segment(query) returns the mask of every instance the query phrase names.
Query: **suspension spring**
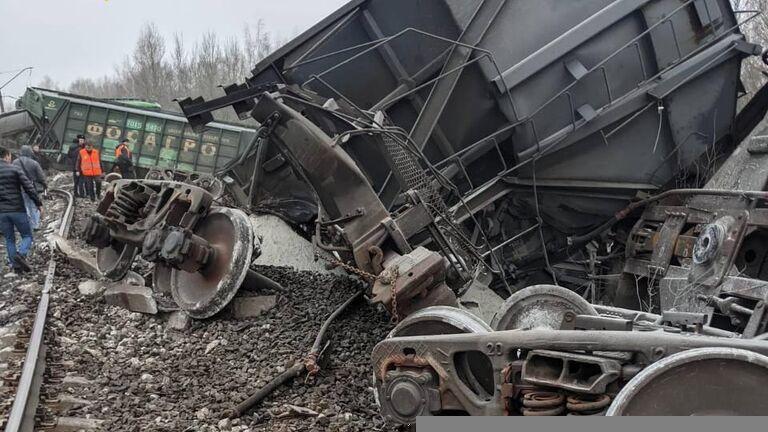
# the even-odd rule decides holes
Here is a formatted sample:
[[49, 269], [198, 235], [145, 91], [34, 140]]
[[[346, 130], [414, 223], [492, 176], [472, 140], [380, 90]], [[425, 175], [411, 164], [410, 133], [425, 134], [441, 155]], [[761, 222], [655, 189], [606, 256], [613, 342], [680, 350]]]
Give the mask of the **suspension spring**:
[[553, 391], [537, 390], [531, 390], [522, 392], [521, 404], [523, 405], [522, 412], [523, 416], [557, 416], [563, 414], [566, 409], [566, 397], [561, 393]]
[[570, 416], [597, 416], [604, 415], [606, 408], [611, 404], [611, 397], [606, 394], [597, 395], [579, 394], [573, 394], [575, 395], [568, 396], [566, 406]]
[[114, 195], [114, 200], [110, 205], [106, 212], [106, 217], [120, 220], [127, 224], [133, 224], [141, 218], [140, 213], [140, 209], [146, 204], [140, 198], [140, 196], [135, 196], [129, 192], [125, 191], [119, 191]]

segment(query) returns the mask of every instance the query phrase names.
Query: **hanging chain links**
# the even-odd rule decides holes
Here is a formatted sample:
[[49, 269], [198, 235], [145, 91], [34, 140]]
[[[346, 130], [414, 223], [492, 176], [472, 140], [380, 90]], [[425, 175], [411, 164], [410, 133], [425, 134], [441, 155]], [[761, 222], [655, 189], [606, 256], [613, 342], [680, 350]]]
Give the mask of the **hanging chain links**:
[[[331, 256], [325, 256], [315, 249], [315, 257], [331, 264], [342, 268], [348, 272], [356, 275], [372, 283], [383, 278], [357, 268]], [[393, 275], [388, 276], [389, 282], [388, 284], [391, 286], [392, 306], [392, 316], [394, 324], [399, 322], [399, 315], [397, 307], [397, 299], [396, 282], [399, 275], [396, 267]]]

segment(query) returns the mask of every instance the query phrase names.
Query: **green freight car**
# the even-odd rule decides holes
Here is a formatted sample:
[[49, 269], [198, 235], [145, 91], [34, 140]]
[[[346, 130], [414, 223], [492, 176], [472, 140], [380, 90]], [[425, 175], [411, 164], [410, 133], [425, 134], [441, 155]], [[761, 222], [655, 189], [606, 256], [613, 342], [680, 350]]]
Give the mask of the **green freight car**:
[[44, 150], [58, 154], [57, 160], [64, 162], [70, 146], [79, 134], [85, 135], [101, 152], [102, 161], [109, 167], [115, 158], [115, 149], [122, 139], [129, 139], [135, 165], [139, 168], [141, 174], [153, 168], [167, 169], [195, 173], [213, 173], [234, 159], [247, 148], [256, 135], [256, 130], [228, 123], [212, 122], [207, 130], [199, 134], [194, 132], [183, 116], [172, 112], [160, 111], [158, 105], [149, 103], [138, 104], [136, 100], [109, 100], [92, 98], [39, 88], [28, 88], [18, 104], [19, 108], [28, 112], [37, 129], [37, 134], [34, 139]]

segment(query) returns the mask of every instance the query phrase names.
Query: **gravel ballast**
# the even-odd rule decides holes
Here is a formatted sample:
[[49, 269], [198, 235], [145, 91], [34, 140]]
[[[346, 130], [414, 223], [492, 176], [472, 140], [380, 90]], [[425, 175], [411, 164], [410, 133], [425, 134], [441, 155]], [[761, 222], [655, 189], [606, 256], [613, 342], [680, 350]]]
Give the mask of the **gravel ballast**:
[[[332, 326], [329, 332], [328, 362], [317, 376], [306, 380], [302, 377], [277, 390], [252, 411], [237, 420], [222, 420], [221, 414], [241, 401], [297, 361], [301, 361], [309, 350], [319, 327], [329, 314], [362, 285], [347, 276], [323, 275], [276, 267], [262, 267], [257, 269], [284, 286], [290, 294], [241, 291], [242, 296], [278, 294], [277, 306], [255, 318], [235, 320], [227, 309], [211, 319], [191, 322], [185, 329], [167, 323], [170, 313], [143, 315], [105, 304], [100, 297], [89, 298], [80, 294], [77, 284], [89, 278], [59, 257], [51, 310], [52, 325], [57, 337], [52, 349], [67, 362], [66, 374], [90, 381], [82, 385], [58, 384], [58, 392], [87, 400], [91, 403], [74, 409], [68, 415], [104, 419], [103, 429], [111, 431], [258, 431], [301, 431], [306, 430], [355, 431], [388, 430], [379, 417], [371, 385], [370, 353], [375, 344], [384, 338], [391, 327], [387, 314], [361, 300], [351, 306]], [[79, 202], [72, 237], [80, 237], [87, 216], [95, 209], [90, 202]], [[142, 263], [133, 268], [143, 274], [147, 270]], [[74, 244], [83, 247], [82, 241], [75, 240]]]

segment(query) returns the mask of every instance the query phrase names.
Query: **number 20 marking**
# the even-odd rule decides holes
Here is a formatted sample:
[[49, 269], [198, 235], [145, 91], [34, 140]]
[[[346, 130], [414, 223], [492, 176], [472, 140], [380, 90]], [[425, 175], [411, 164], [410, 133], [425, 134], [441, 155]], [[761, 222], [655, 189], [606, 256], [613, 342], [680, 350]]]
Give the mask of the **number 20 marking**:
[[501, 343], [488, 343], [486, 347], [486, 351], [488, 355], [502, 356], [503, 352], [503, 347]]

